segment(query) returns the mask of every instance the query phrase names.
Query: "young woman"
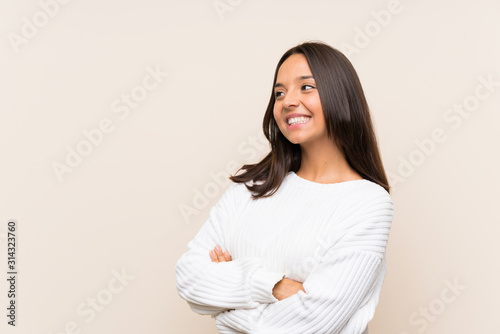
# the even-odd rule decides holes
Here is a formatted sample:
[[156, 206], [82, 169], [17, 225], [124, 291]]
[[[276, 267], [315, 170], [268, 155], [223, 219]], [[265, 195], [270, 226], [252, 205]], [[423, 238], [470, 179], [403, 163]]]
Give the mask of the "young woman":
[[207, 220], [176, 264], [176, 281], [179, 294], [196, 313], [213, 315], [219, 333], [317, 333], [368, 334], [368, 322], [373, 318], [386, 273], [385, 252], [393, 215], [393, 206], [368, 107], [358, 76], [349, 60], [337, 50], [321, 42], [306, 42], [291, 48], [279, 60], [274, 77], [271, 97], [263, 121], [264, 131], [272, 150], [261, 162], [240, 167], [245, 173], [229, 177], [233, 182], [211, 210]]

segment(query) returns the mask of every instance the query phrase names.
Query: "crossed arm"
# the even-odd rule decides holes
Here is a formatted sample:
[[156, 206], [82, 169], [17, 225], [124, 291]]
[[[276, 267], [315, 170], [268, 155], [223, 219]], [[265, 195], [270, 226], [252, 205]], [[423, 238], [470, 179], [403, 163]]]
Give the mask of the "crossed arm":
[[[286, 278], [282, 278], [274, 287], [272, 291], [273, 296], [280, 301], [289, 297], [295, 294], [301, 290], [305, 292], [302, 283]], [[232, 260], [231, 256], [228, 251], [223, 252], [219, 246], [216, 246], [209, 254], [212, 261], [217, 263], [224, 262], [228, 262]]]
[[[298, 291], [303, 290], [301, 284], [284, 278], [286, 273], [275, 270], [269, 270], [264, 264], [263, 260], [256, 256], [248, 256], [232, 259], [229, 253], [223, 254], [221, 250], [227, 250], [227, 232], [231, 219], [236, 213], [238, 198], [237, 188], [239, 184], [233, 184], [209, 212], [209, 217], [198, 232], [193, 240], [188, 243], [186, 252], [180, 257], [175, 266], [176, 274], [176, 284], [180, 297], [187, 301], [192, 310], [200, 314], [208, 314], [215, 316], [225, 311], [239, 309], [251, 309], [277, 302], [292, 295]], [[212, 262], [210, 254], [211, 249], [216, 257]], [[217, 245], [218, 249], [213, 248]]]
[[232, 259], [230, 253], [221, 251], [227, 248], [227, 227], [235, 210], [229, 200], [231, 193], [227, 192], [210, 212], [209, 217], [196, 236], [188, 245], [188, 249], [176, 264], [177, 285], [180, 296], [187, 301], [193, 311], [202, 314], [209, 314], [216, 318], [216, 325], [221, 333], [234, 333], [233, 329], [243, 332], [262, 333], [358, 333], [365, 329], [376, 303], [368, 306], [357, 320], [349, 322], [353, 315], [368, 302], [383, 268], [382, 262], [392, 218], [392, 203], [389, 196], [370, 198], [360, 202], [348, 219], [349, 231], [332, 239], [326, 252], [304, 282], [296, 282], [286, 278], [284, 272], [268, 270], [259, 257], [249, 256]]

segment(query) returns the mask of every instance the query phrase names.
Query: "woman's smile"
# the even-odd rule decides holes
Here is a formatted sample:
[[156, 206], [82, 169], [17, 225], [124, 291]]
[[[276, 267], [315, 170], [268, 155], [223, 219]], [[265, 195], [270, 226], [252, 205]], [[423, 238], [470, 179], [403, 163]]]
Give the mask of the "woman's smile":
[[311, 117], [303, 116], [299, 116], [301, 117], [297, 117], [289, 118], [287, 123], [290, 130], [296, 129], [306, 125], [307, 124], [308, 124]]

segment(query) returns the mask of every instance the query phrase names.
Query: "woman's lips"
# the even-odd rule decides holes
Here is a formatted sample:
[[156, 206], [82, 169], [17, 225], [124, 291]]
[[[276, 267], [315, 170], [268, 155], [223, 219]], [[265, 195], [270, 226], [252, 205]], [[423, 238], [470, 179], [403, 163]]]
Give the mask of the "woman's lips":
[[293, 129], [299, 128], [308, 124], [311, 118], [312, 117], [308, 117], [307, 121], [303, 122], [295, 123], [297, 124], [290, 125], [287, 123], [288, 128], [292, 130]]

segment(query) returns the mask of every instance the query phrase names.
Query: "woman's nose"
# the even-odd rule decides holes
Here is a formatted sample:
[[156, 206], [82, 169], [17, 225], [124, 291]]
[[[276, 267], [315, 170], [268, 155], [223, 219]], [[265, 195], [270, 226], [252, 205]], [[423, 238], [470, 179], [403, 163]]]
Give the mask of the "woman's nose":
[[284, 106], [288, 108], [295, 107], [299, 105], [300, 103], [298, 96], [294, 93], [293, 92], [289, 92], [285, 95], [284, 102]]

